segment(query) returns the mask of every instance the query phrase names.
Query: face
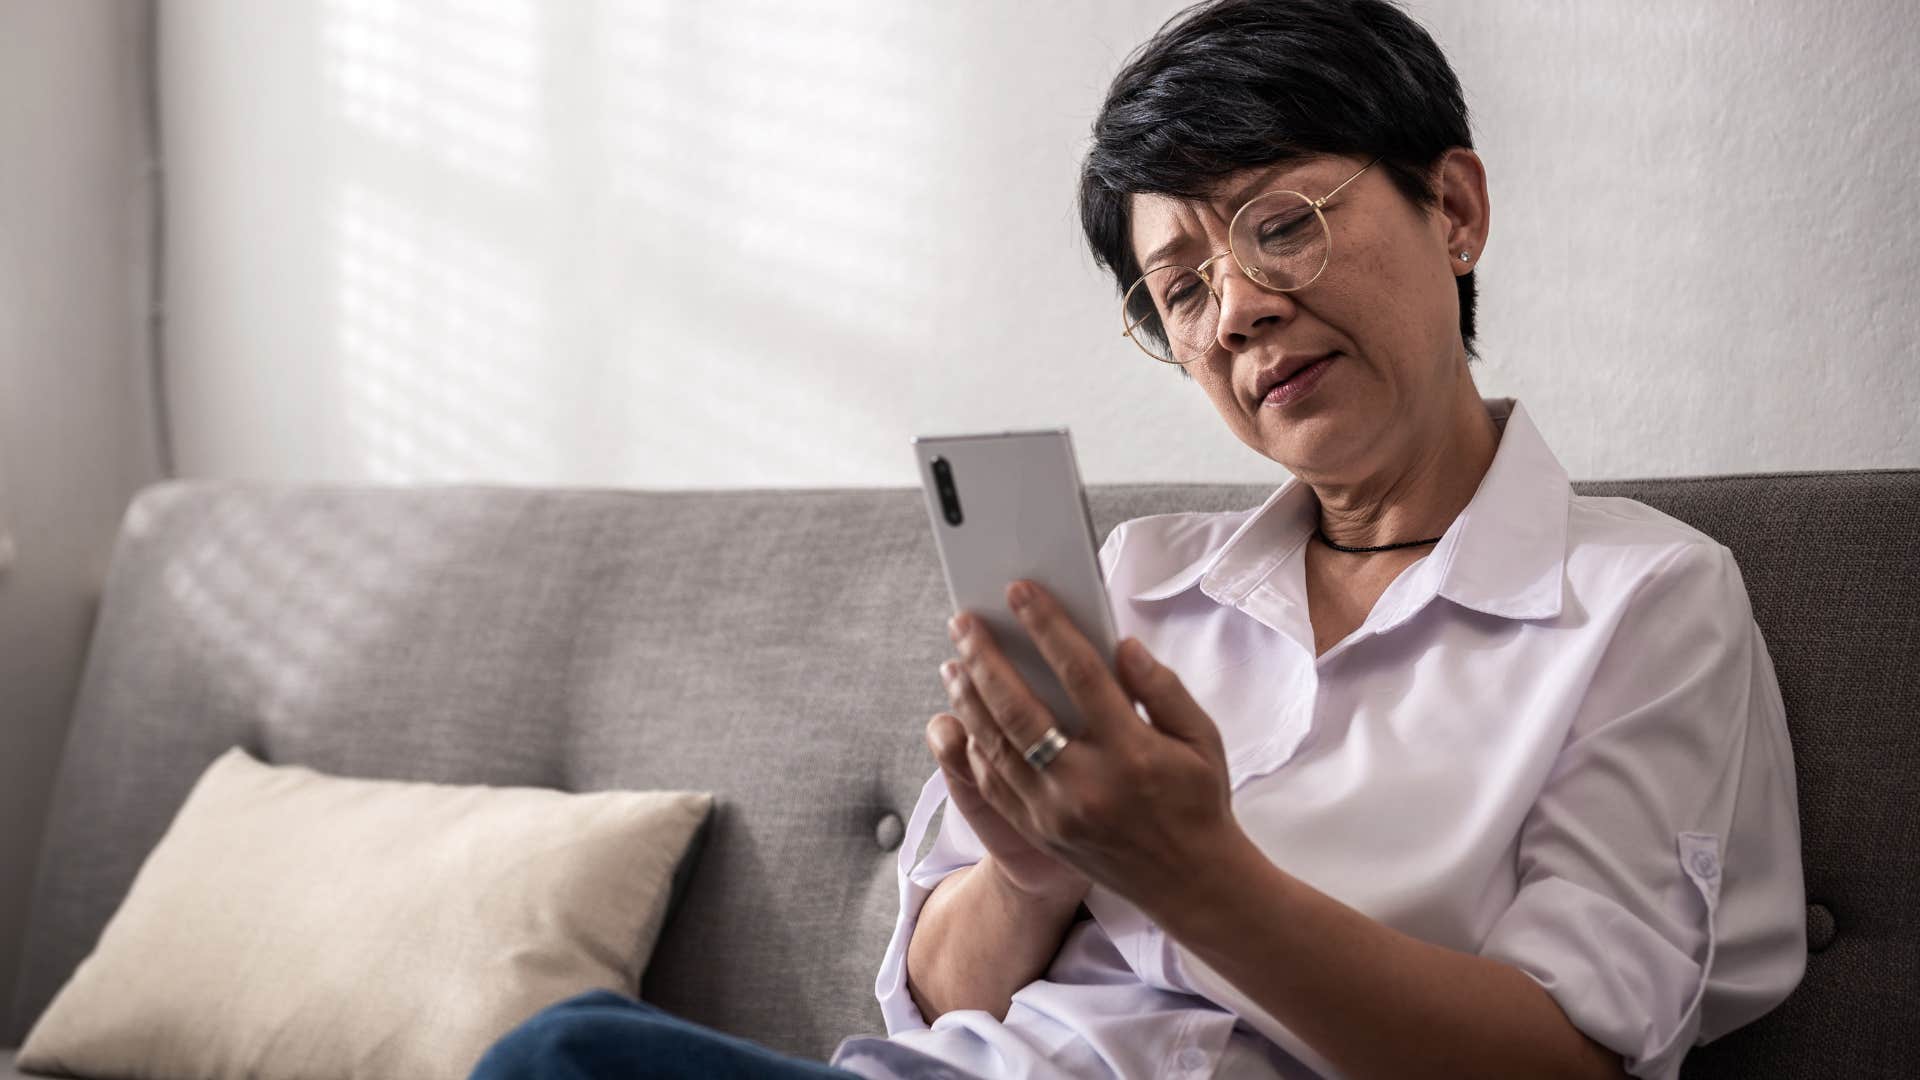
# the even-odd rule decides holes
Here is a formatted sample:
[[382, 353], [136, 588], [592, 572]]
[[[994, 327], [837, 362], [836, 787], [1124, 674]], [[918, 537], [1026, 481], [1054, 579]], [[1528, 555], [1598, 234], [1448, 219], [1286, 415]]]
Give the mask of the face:
[[[1379, 163], [1355, 179], [1324, 205], [1332, 256], [1317, 280], [1294, 292], [1276, 292], [1253, 283], [1226, 255], [1212, 275], [1221, 296], [1220, 329], [1210, 352], [1185, 366], [1238, 439], [1307, 480], [1352, 481], [1380, 472], [1432, 445], [1437, 428], [1458, 414], [1459, 394], [1472, 392], [1460, 333], [1456, 277], [1475, 265], [1457, 258], [1464, 248], [1476, 262], [1486, 235], [1485, 175], [1471, 150], [1454, 150], [1438, 166], [1439, 203], [1425, 211], [1408, 202]], [[1132, 203], [1133, 250], [1143, 267], [1172, 263], [1194, 266], [1227, 250], [1228, 227], [1236, 211], [1255, 195], [1282, 187], [1320, 198], [1366, 164], [1366, 158], [1322, 156], [1277, 167], [1246, 170], [1227, 177], [1204, 201], [1134, 195]], [[1279, 374], [1290, 378], [1265, 398], [1260, 391]]]

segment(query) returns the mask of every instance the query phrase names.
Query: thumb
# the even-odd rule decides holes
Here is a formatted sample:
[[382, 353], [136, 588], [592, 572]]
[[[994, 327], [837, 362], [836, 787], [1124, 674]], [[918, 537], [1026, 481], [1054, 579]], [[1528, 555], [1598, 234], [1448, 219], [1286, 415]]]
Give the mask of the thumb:
[[1211, 748], [1217, 757], [1225, 757], [1217, 726], [1192, 697], [1172, 669], [1158, 662], [1140, 640], [1129, 636], [1117, 649], [1118, 671], [1123, 685], [1132, 697], [1142, 703], [1156, 729], [1181, 741]]

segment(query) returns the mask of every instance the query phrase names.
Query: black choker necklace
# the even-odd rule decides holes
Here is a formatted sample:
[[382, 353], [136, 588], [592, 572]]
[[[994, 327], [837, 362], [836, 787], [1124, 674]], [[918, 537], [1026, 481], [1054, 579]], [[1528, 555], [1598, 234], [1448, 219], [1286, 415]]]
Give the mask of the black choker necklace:
[[1440, 537], [1374, 546], [1355, 547], [1345, 546], [1331, 540], [1317, 527], [1314, 536], [1327, 546], [1342, 553], [1359, 554], [1382, 552], [1399, 549], [1436, 544], [1444, 537]]

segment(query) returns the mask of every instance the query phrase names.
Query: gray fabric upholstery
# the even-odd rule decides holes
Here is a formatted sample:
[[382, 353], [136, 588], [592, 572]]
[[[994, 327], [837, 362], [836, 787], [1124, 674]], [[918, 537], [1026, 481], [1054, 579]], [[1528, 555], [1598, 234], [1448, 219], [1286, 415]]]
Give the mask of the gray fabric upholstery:
[[0, 1080], [13, 1080], [28, 1075], [20, 1072], [14, 1065], [15, 1053], [12, 1049], [0, 1050]]
[[[439, 487], [416, 489], [282, 488], [178, 481], [145, 490], [130, 508], [112, 566], [52, 806], [23, 975], [1, 1044], [16, 1042], [88, 949], [198, 772], [227, 746], [347, 775], [595, 789], [671, 787], [713, 790], [720, 797], [705, 846], [649, 970], [644, 996], [679, 1014], [795, 1052], [824, 1056], [842, 1035], [882, 1028], [870, 987], [897, 903], [891, 846], [931, 764], [919, 732], [942, 701], [934, 668], [946, 654], [946, 599], [919, 494], [909, 491], [666, 493]], [[1739, 557], [1783, 682], [1800, 766], [1809, 892], [1833, 927], [1799, 994], [1761, 1023], [1695, 1054], [1692, 1077], [1869, 1075], [1920, 1062], [1920, 811], [1906, 784], [1920, 751], [1915, 533], [1920, 527], [1920, 471], [1587, 485], [1654, 504], [1722, 539]], [[1265, 489], [1215, 486], [1097, 487], [1090, 496], [1099, 530], [1140, 514], [1253, 505]]]

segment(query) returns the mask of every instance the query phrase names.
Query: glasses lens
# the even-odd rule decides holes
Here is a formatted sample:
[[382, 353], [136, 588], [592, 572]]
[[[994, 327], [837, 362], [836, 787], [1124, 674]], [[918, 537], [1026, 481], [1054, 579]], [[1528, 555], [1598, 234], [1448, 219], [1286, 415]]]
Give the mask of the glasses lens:
[[1163, 266], [1147, 273], [1131, 287], [1122, 304], [1127, 333], [1142, 349], [1163, 362], [1181, 364], [1206, 356], [1217, 342], [1219, 307], [1212, 288], [1197, 271], [1181, 266]]
[[1297, 289], [1315, 280], [1327, 262], [1329, 246], [1325, 223], [1319, 212], [1305, 196], [1288, 190], [1265, 193], [1246, 204], [1235, 217], [1229, 239], [1233, 255], [1252, 279], [1270, 288], [1285, 290]]

